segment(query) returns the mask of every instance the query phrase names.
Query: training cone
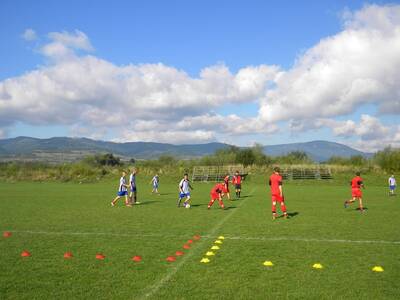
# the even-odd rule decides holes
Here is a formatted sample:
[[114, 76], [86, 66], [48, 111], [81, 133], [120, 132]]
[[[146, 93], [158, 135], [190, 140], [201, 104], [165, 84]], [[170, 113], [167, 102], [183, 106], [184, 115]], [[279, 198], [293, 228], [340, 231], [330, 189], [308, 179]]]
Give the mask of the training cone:
[[30, 257], [31, 255], [32, 254], [28, 251], [24, 250], [21, 254], [21, 257]]
[[269, 266], [267, 267], [272, 266], [273, 266], [273, 263], [270, 261], [266, 261], [262, 264], [265, 266]]
[[69, 259], [73, 257], [73, 254], [71, 252], [68, 252], [64, 253], [63, 257], [66, 259]]
[[96, 254], [95, 258], [99, 260], [104, 260], [105, 258], [105, 256], [103, 254], [99, 253], [97, 254]]
[[225, 239], [224, 236], [219, 236], [218, 239], [223, 240]]
[[221, 247], [214, 245], [216, 246], [212, 246], [211, 249], [214, 250], [219, 250], [220, 248]]
[[187, 243], [189, 244], [193, 243], [193, 240], [188, 240]]
[[193, 237], [195, 240], [199, 240], [201, 237], [198, 235], [196, 235]]
[[372, 268], [372, 271], [377, 272], [382, 272], [385, 270], [380, 266], [374, 266], [376, 267]]
[[202, 258], [200, 262], [203, 263], [209, 263], [210, 261], [210, 259], [206, 258]]
[[214, 256], [215, 254], [215, 253], [211, 251], [207, 251], [209, 252], [206, 252], [206, 256]]
[[185, 249], [190, 249], [190, 245], [186, 244], [182, 247]]
[[184, 255], [184, 252], [180, 251], [176, 251], [175, 255], [177, 256], [181, 256]]
[[10, 237], [11, 237], [12, 233], [8, 231], [6, 231], [3, 233], [3, 237], [7, 238]]
[[175, 262], [176, 261], [176, 257], [174, 256], [168, 256], [166, 260], [169, 262]]
[[321, 269], [324, 267], [319, 263], [315, 263], [312, 267], [315, 269]]
[[140, 256], [133, 256], [131, 260], [136, 262], [140, 262], [142, 259], [142, 257]]
[[220, 240], [217, 240], [213, 243], [217, 244], [221, 244], [224, 243]]

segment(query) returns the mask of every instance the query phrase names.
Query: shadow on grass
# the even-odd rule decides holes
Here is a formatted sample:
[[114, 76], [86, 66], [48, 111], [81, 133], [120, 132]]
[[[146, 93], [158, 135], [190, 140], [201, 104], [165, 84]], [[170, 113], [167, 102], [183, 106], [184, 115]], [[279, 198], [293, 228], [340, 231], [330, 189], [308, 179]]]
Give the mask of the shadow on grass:
[[230, 207], [225, 207], [225, 210], [228, 210], [238, 208], [235, 206], [228, 206]]
[[196, 207], [203, 206], [207, 206], [207, 204], [191, 204], [191, 207]]
[[300, 212], [292, 212], [288, 213], [288, 216], [291, 218], [295, 217], [300, 214], [298, 213]]
[[[360, 211], [360, 208], [358, 207], [356, 208], [355, 209], [355, 210]], [[364, 207], [363, 210], [368, 210], [368, 207]]]
[[160, 202], [162, 201], [155, 200], [149, 200], [151, 201], [140, 202], [139, 200], [140, 204], [134, 204], [136, 205], [140, 205], [138, 206], [152, 204], [159, 202]]

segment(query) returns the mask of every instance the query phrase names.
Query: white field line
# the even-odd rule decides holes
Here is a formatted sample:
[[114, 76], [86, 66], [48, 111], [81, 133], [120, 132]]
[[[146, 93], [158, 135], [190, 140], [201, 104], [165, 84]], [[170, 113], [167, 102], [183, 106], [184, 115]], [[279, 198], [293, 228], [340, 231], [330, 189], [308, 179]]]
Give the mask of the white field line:
[[[143, 298], [147, 298], [150, 297], [159, 291], [159, 289], [163, 287], [181, 268], [188, 260], [192, 256], [198, 251], [190, 251], [188, 254], [184, 256], [182, 260], [180, 260], [178, 264], [170, 269], [168, 273], [152, 286], [148, 288], [149, 291], [145, 294]], [[218, 223], [213, 227], [207, 236], [214, 236], [215, 234], [227, 220], [233, 216], [238, 209], [234, 209], [233, 211], [229, 213]], [[241, 207], [247, 200], [241, 200], [240, 204], [236, 208]], [[251, 196], [254, 193], [255, 189], [254, 187], [250, 193]], [[195, 250], [200, 249], [199, 245]], [[203, 242], [201, 239], [199, 244]]]

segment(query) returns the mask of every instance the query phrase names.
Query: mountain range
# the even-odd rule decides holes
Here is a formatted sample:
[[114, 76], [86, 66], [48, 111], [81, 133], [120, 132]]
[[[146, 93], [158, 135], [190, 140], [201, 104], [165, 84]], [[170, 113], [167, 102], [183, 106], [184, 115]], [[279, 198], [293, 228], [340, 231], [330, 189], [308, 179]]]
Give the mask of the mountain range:
[[[174, 144], [147, 142], [134, 142], [120, 143], [105, 141], [100, 141], [84, 138], [55, 137], [47, 139], [43, 139], [28, 137], [15, 137], [17, 138], [4, 139], [0, 140], [0, 159], [5, 159], [22, 158], [27, 159], [32, 158], [35, 160], [46, 160], [52, 157], [61, 157], [65, 160], [75, 160], [89, 154], [107, 152], [122, 156], [126, 158], [147, 159], [156, 158], [162, 155], [170, 155], [181, 158], [188, 158], [199, 157], [211, 154], [217, 150], [229, 147], [230, 145], [216, 142], [212, 143], [202, 144], [172, 145]], [[325, 161], [334, 155], [336, 156], [349, 157], [354, 155], [371, 156], [372, 154], [359, 151], [345, 145], [338, 143], [326, 141], [311, 141], [311, 142], [274, 145], [268, 145], [263, 148], [265, 154], [272, 156], [284, 155], [292, 151], [303, 151], [307, 153], [309, 157], [318, 162]]]

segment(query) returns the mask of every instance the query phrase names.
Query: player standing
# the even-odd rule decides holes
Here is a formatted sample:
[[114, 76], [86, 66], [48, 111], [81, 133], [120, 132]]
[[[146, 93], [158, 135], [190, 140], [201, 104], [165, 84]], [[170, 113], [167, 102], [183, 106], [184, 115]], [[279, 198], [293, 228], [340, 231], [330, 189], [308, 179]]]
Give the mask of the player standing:
[[133, 204], [139, 204], [141, 203], [137, 201], [137, 194], [136, 177], [137, 172], [136, 168], [133, 168], [130, 175], [129, 182], [130, 189], [130, 193], [129, 198], [130, 196], [130, 202]]
[[234, 176], [233, 177], [232, 182], [235, 186], [235, 188], [236, 198], [240, 198], [241, 190], [241, 186], [242, 178], [238, 171], [236, 171]]
[[271, 192], [272, 208], [272, 216], [273, 220], [275, 220], [277, 216], [276, 209], [276, 203], [278, 202], [280, 203], [281, 211], [283, 212], [283, 216], [284, 218], [288, 218], [287, 211], [284, 199], [282, 186], [283, 182], [282, 176], [280, 175], [280, 171], [279, 167], [274, 167], [274, 171], [272, 175], [270, 176], [269, 180], [269, 184]]
[[360, 176], [360, 172], [356, 172], [356, 176], [352, 179], [350, 183], [352, 191], [352, 199], [344, 201], [344, 207], [347, 208], [349, 204], [353, 203], [354, 202], [358, 199], [359, 203], [359, 208], [360, 212], [363, 212], [364, 210], [362, 200], [362, 194], [361, 187], [364, 188], [363, 180]]
[[225, 178], [224, 176], [224, 181], [225, 193], [227, 196], [228, 200], [231, 200], [230, 196], [229, 185], [229, 181], [230, 177], [229, 174], [226, 174]]
[[210, 193], [211, 199], [208, 205], [208, 210], [212, 206], [216, 199], [217, 201], [218, 199], [221, 209], [224, 209], [225, 207], [222, 198], [222, 196], [225, 192], [226, 194], [226, 185], [221, 183], [218, 183], [212, 188]]
[[158, 186], [159, 188], [159, 177], [157, 173], [152, 179], [151, 181], [152, 187], [152, 192], [151, 192], [152, 194], [155, 193], [159, 195]]
[[395, 196], [396, 183], [395, 176], [393, 175], [391, 175], [391, 178], [390, 176], [388, 180], [389, 186], [389, 196]]
[[117, 196], [111, 203], [112, 206], [115, 206], [115, 204], [121, 197], [125, 196], [125, 205], [129, 207], [131, 207], [132, 206], [129, 201], [127, 188], [130, 186], [127, 184], [125, 179], [126, 173], [124, 170], [120, 179], [119, 188], [117, 194]]
[[178, 205], [176, 206], [180, 207], [181, 202], [183, 198], [186, 198], [183, 204], [184, 207], [187, 207], [186, 206], [190, 200], [190, 190], [192, 190], [193, 189], [188, 178], [188, 174], [186, 172], [184, 175], [184, 178], [180, 181], [179, 186], [179, 194]]

